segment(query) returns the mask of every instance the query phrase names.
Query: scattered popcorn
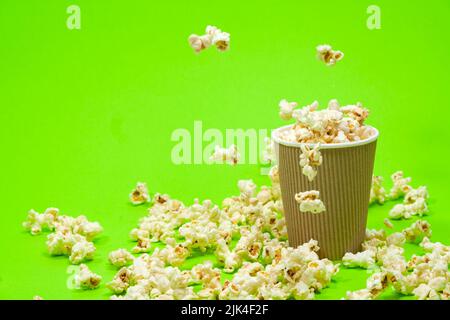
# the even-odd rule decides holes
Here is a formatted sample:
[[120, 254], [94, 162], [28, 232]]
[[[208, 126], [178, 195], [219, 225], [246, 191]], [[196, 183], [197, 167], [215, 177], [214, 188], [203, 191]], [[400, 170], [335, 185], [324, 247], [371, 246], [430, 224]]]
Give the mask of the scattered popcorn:
[[394, 228], [393, 227], [393, 224], [392, 223], [389, 219], [385, 218], [383, 221], [384, 225], [390, 229]]
[[427, 221], [423, 220], [418, 220], [415, 222], [409, 227], [403, 230], [403, 233], [406, 239], [406, 241], [410, 242], [417, 243], [421, 242], [424, 238], [425, 237], [431, 237], [431, 226]]
[[405, 243], [406, 239], [404, 234], [401, 232], [397, 232], [390, 235], [386, 238], [386, 241], [387, 245], [401, 246]]
[[70, 254], [69, 259], [72, 264], [78, 264], [86, 260], [92, 260], [96, 249], [93, 243], [86, 240], [87, 239], [82, 239], [79, 241], [75, 242], [73, 246]]
[[377, 298], [383, 291], [388, 285], [388, 276], [386, 272], [377, 272], [370, 276], [367, 280], [366, 288], [364, 289], [352, 292], [350, 291], [347, 292], [347, 300], [372, 300]]
[[74, 277], [74, 279], [76, 287], [85, 290], [96, 289], [99, 285], [102, 279], [102, 277], [94, 273], [89, 269], [87, 265], [83, 264], [81, 264], [78, 271], [76, 273]]
[[23, 227], [27, 230], [29, 230], [32, 235], [36, 235], [40, 233], [44, 229], [52, 231], [55, 226], [55, 221], [59, 213], [59, 209], [55, 208], [47, 208], [44, 213], [40, 214], [34, 210], [30, 210], [28, 214], [27, 219], [23, 224]]
[[347, 267], [357, 267], [366, 268], [366, 269], [374, 265], [375, 265], [375, 261], [376, 251], [372, 249], [371, 249], [366, 250], [355, 254], [349, 252], [344, 255], [342, 259], [343, 265]]
[[393, 174], [392, 174], [391, 178], [393, 183], [393, 186], [390, 191], [389, 197], [394, 200], [399, 198], [405, 195], [410, 191], [412, 190], [412, 187], [408, 184], [411, 182], [411, 178], [407, 177], [407, 178], [404, 177], [404, 173], [402, 171], [398, 171]]
[[137, 254], [138, 253], [146, 253], [150, 251], [151, 249], [151, 243], [150, 239], [139, 239], [137, 240], [137, 244], [134, 248], [133, 246], [132, 252]]
[[44, 229], [52, 232], [47, 237], [47, 243], [48, 252], [52, 255], [67, 255], [72, 264], [78, 264], [86, 260], [91, 260], [96, 250], [92, 240], [104, 230], [98, 222], [90, 222], [86, 217], [82, 215], [75, 218], [73, 217], [59, 214], [59, 209], [55, 208], [48, 208], [42, 215], [33, 210], [29, 212], [27, 219], [22, 225], [33, 234], [38, 234]]
[[423, 283], [413, 290], [413, 294], [416, 296], [418, 300], [440, 300], [439, 293], [428, 285]]
[[417, 215], [421, 216], [427, 212], [428, 212], [427, 206], [424, 200], [422, 198], [415, 202], [415, 203], [410, 205], [398, 204], [393, 207], [389, 213], [389, 217], [392, 219], [410, 219], [412, 216]]
[[[417, 189], [414, 189], [408, 185], [409, 186], [403, 188], [408, 190], [404, 195], [405, 196], [403, 204], [398, 204], [393, 207], [389, 213], [389, 217], [392, 219], [402, 219], [400, 218], [409, 219], [414, 215], [422, 216], [428, 212], [428, 207], [426, 201], [428, 197], [428, 193], [426, 187], [422, 186]], [[411, 178], [405, 179], [395, 178], [399, 181], [409, 181]], [[400, 194], [404, 194], [400, 191], [396, 191], [396, 195]]]
[[372, 184], [370, 194], [370, 198], [369, 203], [371, 204], [375, 202], [382, 204], [385, 202], [386, 198], [386, 192], [382, 185], [383, 181], [383, 177], [379, 176], [373, 176], [372, 180]]
[[130, 200], [133, 205], [138, 205], [146, 203], [150, 201], [150, 197], [148, 191], [147, 185], [145, 183], [139, 182], [138, 182], [135, 189], [131, 192], [129, 196]]
[[217, 145], [213, 154], [210, 158], [210, 161], [213, 161], [221, 163], [228, 163], [232, 165], [236, 165], [238, 162], [240, 158], [240, 154], [239, 154], [236, 146], [232, 145], [228, 148], [221, 148], [221, 147]]
[[206, 34], [201, 36], [194, 34], [188, 37], [189, 43], [194, 50], [194, 51], [198, 53], [208, 48], [212, 45], [215, 45], [219, 51], [226, 51], [229, 47], [230, 37], [229, 33], [223, 32], [219, 29], [213, 26], [207, 26], [206, 30]]
[[376, 132], [373, 128], [365, 126], [364, 123], [369, 113], [367, 109], [363, 108], [361, 104], [351, 105], [339, 107], [339, 103], [335, 99], [329, 102], [329, 109], [318, 110], [319, 104], [315, 100], [312, 104], [292, 111], [292, 117], [296, 120], [295, 124], [277, 132], [279, 139], [287, 142], [315, 144], [319, 143], [326, 144], [343, 143], [367, 139], [373, 136]]
[[320, 45], [316, 47], [317, 55], [318, 59], [324, 62], [327, 66], [331, 66], [336, 64], [336, 62], [341, 60], [345, 56], [344, 55], [341, 51], [333, 50], [331, 46], [326, 44], [324, 45]]
[[322, 163], [323, 159], [321, 154], [319, 150], [321, 144], [318, 144], [312, 149], [308, 146], [306, 144], [302, 144], [301, 147], [300, 161], [299, 163], [302, 169], [302, 173], [307, 177], [309, 181], [313, 181], [317, 173], [317, 169]]
[[295, 200], [299, 203], [299, 209], [301, 212], [320, 213], [325, 211], [325, 207], [323, 203], [320, 199], [320, 195], [319, 191], [312, 190], [312, 191], [301, 192], [296, 194], [295, 196]]
[[110, 252], [109, 256], [108, 257], [111, 264], [117, 267], [122, 267], [126, 266], [130, 264], [134, 261], [134, 256], [129, 252], [125, 249], [117, 249], [117, 250]]

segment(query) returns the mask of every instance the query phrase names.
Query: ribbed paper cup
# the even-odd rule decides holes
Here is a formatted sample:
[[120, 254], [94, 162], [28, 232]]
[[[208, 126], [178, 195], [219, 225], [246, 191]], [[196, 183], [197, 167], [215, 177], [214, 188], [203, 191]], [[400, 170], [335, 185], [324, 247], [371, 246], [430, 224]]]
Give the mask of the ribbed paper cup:
[[[311, 183], [303, 173], [299, 163], [299, 158], [301, 153], [300, 144], [282, 141], [278, 137], [278, 133], [282, 130], [286, 130], [290, 125], [275, 130], [272, 134], [278, 161], [281, 191], [288, 233], [289, 245], [295, 247], [313, 239], [318, 240], [320, 248], [319, 257], [334, 260], [341, 259], [346, 252], [355, 252], [360, 251], [365, 234], [371, 184], [378, 131], [373, 127], [374, 134], [368, 139], [355, 142], [332, 144], [322, 144], [320, 149], [323, 159], [322, 165], [318, 167], [317, 175]], [[320, 192], [320, 198], [326, 207], [326, 211], [317, 214], [301, 212], [295, 198], [295, 193], [316, 190]]]

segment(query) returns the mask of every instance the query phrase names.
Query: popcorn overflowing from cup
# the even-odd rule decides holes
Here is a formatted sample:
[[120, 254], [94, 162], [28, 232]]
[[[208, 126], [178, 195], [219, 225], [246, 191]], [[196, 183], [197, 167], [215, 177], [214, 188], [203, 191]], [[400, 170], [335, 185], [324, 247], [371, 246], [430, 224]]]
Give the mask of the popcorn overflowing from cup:
[[364, 123], [369, 114], [368, 110], [363, 107], [361, 103], [341, 107], [335, 98], [329, 102], [328, 108], [319, 110], [319, 103], [315, 101], [309, 105], [295, 109], [298, 104], [293, 102], [289, 103], [284, 100], [280, 101], [280, 115], [282, 119], [287, 120], [294, 119], [296, 123], [280, 131], [279, 136], [280, 140], [295, 143], [302, 143], [315, 144], [319, 143], [326, 144], [343, 143], [363, 140], [375, 135], [375, 130], [369, 126], [365, 126]]

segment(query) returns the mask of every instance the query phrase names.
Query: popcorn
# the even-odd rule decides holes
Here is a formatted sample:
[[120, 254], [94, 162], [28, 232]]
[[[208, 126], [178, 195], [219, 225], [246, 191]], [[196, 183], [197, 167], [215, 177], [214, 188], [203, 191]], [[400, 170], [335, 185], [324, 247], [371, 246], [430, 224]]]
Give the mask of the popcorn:
[[403, 218], [405, 219], [409, 219], [413, 216], [417, 215], [421, 216], [427, 213], [428, 212], [428, 208], [426, 203], [424, 199], [422, 198], [418, 198], [414, 203], [410, 204], [398, 204], [393, 207], [390, 211], [388, 216], [392, 219], [399, 219]]
[[72, 225], [71, 224], [72, 232], [78, 234], [79, 234], [83, 236], [88, 240], [92, 240], [93, 239], [100, 234], [103, 230], [102, 226], [97, 222], [90, 222], [85, 216], [81, 215], [74, 219]]
[[126, 291], [130, 286], [130, 285], [134, 285], [135, 283], [134, 273], [129, 269], [123, 266], [115, 276], [112, 281], [106, 284], [107, 288], [111, 290], [114, 294], [120, 294]]
[[373, 176], [372, 180], [372, 184], [370, 192], [370, 198], [369, 203], [371, 204], [375, 202], [382, 204], [385, 202], [386, 198], [386, 192], [382, 185], [383, 179], [383, 177], [379, 176]]
[[123, 267], [128, 265], [134, 261], [134, 256], [129, 252], [125, 249], [117, 249], [117, 250], [110, 252], [109, 256], [108, 257], [111, 264], [117, 267]]
[[147, 185], [145, 183], [139, 182], [138, 182], [135, 189], [131, 192], [129, 196], [130, 200], [133, 205], [138, 205], [146, 203], [150, 201], [150, 197], [148, 191]]
[[[364, 122], [368, 116], [369, 112], [359, 103], [340, 107], [336, 100], [330, 100], [328, 109], [318, 110], [319, 103], [315, 101], [311, 104], [292, 111], [291, 117], [297, 120], [295, 124], [278, 132], [278, 138], [287, 142], [314, 144], [320, 143], [324, 144], [343, 143], [367, 139], [375, 134], [375, 130], [364, 125]], [[283, 114], [285, 119], [291, 119], [286, 114], [290, 110], [283, 102]]]
[[298, 193], [295, 195], [295, 199], [299, 205], [299, 209], [301, 212], [320, 213], [325, 211], [325, 207], [323, 203], [319, 198], [320, 194], [319, 191], [312, 190], [310, 191], [302, 192]]
[[269, 138], [267, 137], [264, 139], [265, 147], [263, 151], [263, 161], [267, 163], [274, 163], [276, 162], [276, 158], [274, 146], [273, 141]]
[[279, 114], [281, 119], [286, 120], [290, 120], [292, 117], [293, 110], [299, 105], [295, 102], [288, 102], [288, 101], [284, 99], [282, 100], [281, 100], [279, 104], [280, 110]]
[[59, 213], [59, 209], [55, 208], [47, 208], [44, 213], [40, 214], [34, 210], [30, 210], [28, 214], [27, 219], [23, 224], [23, 227], [27, 230], [29, 230], [32, 235], [36, 235], [41, 233], [42, 229], [46, 229], [52, 231], [54, 227], [55, 220]]
[[428, 285], [426, 284], [420, 284], [417, 288], [413, 290], [413, 294], [415, 295], [418, 300], [440, 300], [439, 295], [436, 290], [435, 290]]
[[397, 199], [405, 195], [410, 191], [412, 190], [412, 187], [408, 184], [411, 182], [411, 178], [407, 177], [407, 178], [404, 177], [404, 173], [402, 171], [398, 171], [391, 175], [392, 183], [393, 181], [393, 186], [390, 191], [389, 197], [393, 200]]
[[69, 259], [72, 264], [78, 264], [85, 260], [92, 260], [96, 249], [93, 243], [88, 241], [85, 239], [81, 238], [80, 241], [76, 241], [73, 246], [70, 254]]
[[150, 251], [151, 249], [151, 243], [149, 239], [139, 239], [137, 240], [137, 244], [134, 248], [133, 246], [132, 252], [137, 254], [138, 253], [146, 253]]
[[331, 66], [336, 64], [336, 62], [341, 60], [345, 56], [344, 55], [341, 51], [333, 50], [331, 46], [326, 44], [324, 45], [320, 45], [316, 47], [317, 55], [318, 59], [324, 62], [327, 66]]
[[102, 277], [101, 276], [94, 273], [89, 269], [87, 265], [83, 264], [81, 264], [78, 271], [75, 274], [74, 278], [75, 286], [78, 288], [85, 290], [97, 289], [102, 279]]
[[405, 243], [406, 239], [404, 234], [401, 232], [397, 232], [390, 235], [386, 238], [387, 245], [401, 246]]
[[417, 220], [417, 221], [413, 223], [410, 227], [405, 229], [402, 231], [406, 239], [406, 241], [410, 242], [417, 243], [421, 242], [424, 238], [425, 237], [431, 237], [431, 226], [427, 221], [423, 220]]
[[383, 291], [388, 285], [388, 274], [385, 272], [377, 272], [370, 276], [367, 280], [365, 289], [360, 290], [352, 292], [350, 291], [347, 292], [347, 300], [372, 300], [377, 298]]
[[215, 252], [215, 254], [220, 264], [221, 263], [224, 267], [224, 272], [228, 273], [232, 273], [233, 272], [242, 265], [242, 258], [235, 252], [230, 250], [227, 244], [224, 239], [219, 239], [217, 242], [217, 248]]
[[41, 296], [37, 295], [33, 297], [33, 300], [44, 300]]
[[223, 162], [228, 163], [232, 165], [236, 165], [240, 159], [240, 155], [235, 145], [232, 145], [228, 148], [221, 148], [218, 144], [215, 148], [214, 152], [210, 158], [210, 161], [221, 162]]
[[420, 246], [427, 252], [434, 252], [440, 255], [447, 257], [447, 261], [450, 254], [450, 246], [443, 245], [441, 242], [432, 243], [426, 235], [420, 243]]
[[309, 181], [313, 181], [317, 173], [317, 169], [322, 163], [323, 159], [321, 154], [319, 150], [321, 144], [318, 144], [312, 149], [308, 146], [306, 144], [302, 144], [300, 148], [302, 152], [300, 155], [300, 161], [299, 163], [302, 169], [302, 173], [307, 176]]
[[372, 249], [369, 249], [355, 254], [348, 252], [343, 256], [342, 261], [344, 266], [352, 268], [353, 267], [357, 267], [366, 268], [366, 269], [374, 265], [375, 265], [375, 261], [376, 251]]
[[188, 38], [189, 43], [196, 53], [198, 53], [208, 48], [212, 45], [215, 45], [219, 51], [226, 51], [229, 47], [230, 37], [229, 33], [223, 32], [219, 29], [213, 26], [207, 26], [206, 30], [206, 34], [201, 36], [193, 34]]
[[389, 219], [385, 218], [383, 221], [384, 225], [390, 229], [394, 228], [393, 227], [393, 224], [392, 223]]
[[252, 180], [251, 179], [249, 180], [239, 180], [238, 183], [238, 187], [241, 193], [241, 198], [245, 200], [248, 200], [253, 197], [256, 189], [256, 186]]
[[180, 244], [176, 244], [173, 238], [173, 242], [169, 242], [165, 248], [160, 250], [159, 248], [155, 249], [153, 256], [158, 257], [167, 264], [173, 266], [181, 266], [190, 255], [189, 249], [184, 246]]

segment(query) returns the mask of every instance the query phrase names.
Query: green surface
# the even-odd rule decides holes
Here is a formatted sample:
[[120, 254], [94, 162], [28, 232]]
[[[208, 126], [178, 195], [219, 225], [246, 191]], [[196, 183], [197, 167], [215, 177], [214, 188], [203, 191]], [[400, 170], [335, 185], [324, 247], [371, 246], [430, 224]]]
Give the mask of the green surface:
[[[429, 219], [433, 228], [433, 240], [449, 243], [448, 185], [450, 176], [448, 142], [450, 138], [448, 96], [450, 46], [448, 41], [450, 5], [449, 0], [433, 1], [294, 1], [281, 3], [271, 1], [243, 2], [179, 1], [31, 1], [2, 0], [0, 4], [0, 82], [1, 196], [2, 210], [0, 226], [0, 299], [29, 299], [38, 294], [47, 299], [105, 299], [110, 296], [104, 285], [96, 291], [82, 292], [66, 288], [68, 261], [66, 257], [50, 257], [46, 252], [45, 235], [31, 237], [20, 226], [30, 208], [41, 211], [50, 206], [59, 207], [65, 215], [84, 214], [104, 225], [104, 234], [96, 241], [97, 253], [89, 267], [109, 281], [116, 270], [106, 262], [108, 252], [119, 247], [132, 248], [128, 233], [146, 213], [146, 208], [129, 205], [128, 194], [137, 181], [147, 181], [151, 192], [163, 192], [189, 203], [196, 197], [209, 198], [216, 202], [237, 192], [236, 183], [239, 178], [251, 178], [259, 184], [268, 184], [268, 178], [260, 174], [260, 166], [174, 165], [171, 161], [171, 134], [177, 127], [192, 130], [194, 120], [202, 120], [204, 128], [275, 128], [285, 123], [277, 117], [279, 99], [286, 98], [306, 105], [316, 99], [324, 105], [332, 97], [346, 103], [363, 102], [371, 111], [369, 122], [380, 130], [375, 172], [387, 177], [398, 168], [413, 178], [413, 186], [427, 185], [431, 194]], [[196, 56], [186, 42], [189, 33], [201, 33], [207, 24], [213, 24], [231, 33], [231, 50], [223, 53], [211, 48]], [[346, 291], [362, 288], [368, 275], [365, 270], [343, 270], [332, 284], [317, 298], [340, 299]], [[345, 58], [333, 68], [327, 68], [315, 58], [315, 45], [328, 42], [345, 53]], [[370, 31], [366, 28], [367, 6], [375, 2], [381, 7], [382, 29]], [[81, 7], [82, 30], [67, 30], [66, 25], [66, 7], [74, 3]], [[380, 228], [393, 203], [370, 208], [369, 227]], [[407, 254], [421, 251], [415, 246], [407, 246]], [[412, 221], [394, 223], [397, 231]], [[399, 298], [388, 291], [384, 298]]]

